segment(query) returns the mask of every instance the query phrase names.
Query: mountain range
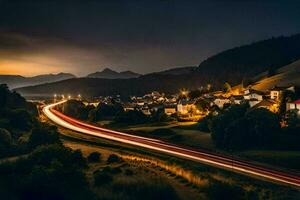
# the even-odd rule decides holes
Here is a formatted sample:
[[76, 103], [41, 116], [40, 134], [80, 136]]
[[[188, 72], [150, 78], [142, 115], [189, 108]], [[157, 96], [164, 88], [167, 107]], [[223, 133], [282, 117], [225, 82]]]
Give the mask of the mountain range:
[[55, 82], [73, 78], [75, 78], [77, 77], [72, 74], [68, 73], [60, 73], [56, 74], [46, 74], [30, 77], [25, 77], [18, 75], [0, 75], [0, 84], [6, 83], [9, 87], [10, 88], [14, 88], [23, 87], [41, 84], [46, 83]]
[[113, 79], [123, 79], [136, 78], [142, 75], [131, 71], [129, 71], [117, 72], [108, 68], [105, 68], [103, 71], [99, 72], [92, 73], [88, 75], [87, 74], [87, 78], [96, 78]]
[[300, 59], [300, 34], [287, 37], [279, 37], [261, 41], [227, 50], [210, 57], [200, 63], [198, 67], [189, 67], [177, 68], [160, 72], [142, 75], [137, 78], [132, 78], [120, 80], [113, 80], [97, 78], [81, 78], [66, 80], [48, 84], [44, 84], [37, 86], [21, 88], [16, 90], [24, 95], [48, 95], [54, 92], [59, 93], [74, 93], [79, 92], [88, 96], [97, 96], [114, 94], [131, 95], [143, 94], [155, 90], [167, 93], [172, 93], [184, 88], [193, 89], [210, 84], [216, 89], [221, 89], [226, 81], [233, 86], [242, 82], [247, 83], [253, 83], [258, 81], [263, 78], [267, 78], [280, 73], [280, 68], [288, 65]]

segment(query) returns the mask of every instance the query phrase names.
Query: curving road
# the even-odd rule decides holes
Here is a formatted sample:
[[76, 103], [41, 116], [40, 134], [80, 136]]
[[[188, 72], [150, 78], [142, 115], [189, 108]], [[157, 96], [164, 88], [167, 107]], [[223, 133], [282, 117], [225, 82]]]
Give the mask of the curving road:
[[60, 104], [65, 103], [65, 100], [60, 102], [48, 105], [43, 108], [43, 113], [51, 120], [58, 125], [78, 132], [103, 138], [116, 141], [141, 147], [165, 153], [173, 155], [179, 157], [192, 160], [219, 167], [236, 171], [237, 172], [252, 175], [274, 181], [281, 183], [288, 184], [293, 186], [300, 187], [300, 176], [297, 175], [275, 170], [260, 166], [247, 162], [236, 159], [231, 158], [231, 157], [218, 154], [210, 153], [204, 151], [194, 150], [167, 143], [160, 140], [137, 136], [132, 135], [120, 132], [102, 128], [88, 124], [65, 115], [54, 109], [54, 107]]

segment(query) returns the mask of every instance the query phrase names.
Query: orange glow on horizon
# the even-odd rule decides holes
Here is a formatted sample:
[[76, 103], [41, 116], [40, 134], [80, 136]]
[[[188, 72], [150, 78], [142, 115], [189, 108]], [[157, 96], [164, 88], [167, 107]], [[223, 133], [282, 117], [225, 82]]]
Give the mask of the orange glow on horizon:
[[25, 61], [5, 60], [0, 60], [0, 75], [12, 75], [31, 76], [39, 75], [41, 74], [58, 73], [62, 71], [61, 67], [50, 66], [42, 63]]

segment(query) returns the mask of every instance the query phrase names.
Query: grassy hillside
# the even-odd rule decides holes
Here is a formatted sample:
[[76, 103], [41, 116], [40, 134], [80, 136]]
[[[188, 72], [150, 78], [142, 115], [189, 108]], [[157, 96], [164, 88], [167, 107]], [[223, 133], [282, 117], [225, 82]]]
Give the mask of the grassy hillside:
[[299, 59], [300, 57], [300, 34], [299, 34], [288, 37], [279, 37], [257, 42], [251, 44], [238, 47], [224, 51], [216, 55], [211, 57], [204, 61], [199, 65], [199, 71], [205, 73], [209, 75], [213, 75], [220, 76], [231, 74], [232, 78], [239, 79], [247, 77], [252, 77], [260, 73], [267, 71], [271, 73], [277, 69]]
[[290, 85], [300, 86], [300, 60], [297, 61], [293, 63], [280, 68], [277, 70], [275, 75], [270, 77], [264, 78], [256, 83], [253, 88], [259, 90], [267, 90], [272, 88], [275, 86], [292, 86]]

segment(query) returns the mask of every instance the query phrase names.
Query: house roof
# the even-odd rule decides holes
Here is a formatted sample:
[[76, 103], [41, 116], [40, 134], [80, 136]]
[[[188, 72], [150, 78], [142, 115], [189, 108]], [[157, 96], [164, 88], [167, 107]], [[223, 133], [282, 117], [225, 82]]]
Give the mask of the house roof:
[[296, 104], [300, 104], [300, 99], [297, 100], [292, 103]]
[[265, 99], [263, 100], [254, 106], [253, 105], [253, 110], [255, 108], [264, 107], [268, 107], [273, 105], [274, 103], [275, 105], [275, 101], [274, 101], [270, 99]]
[[273, 91], [280, 91], [285, 90], [294, 86], [275, 86], [270, 90]]

